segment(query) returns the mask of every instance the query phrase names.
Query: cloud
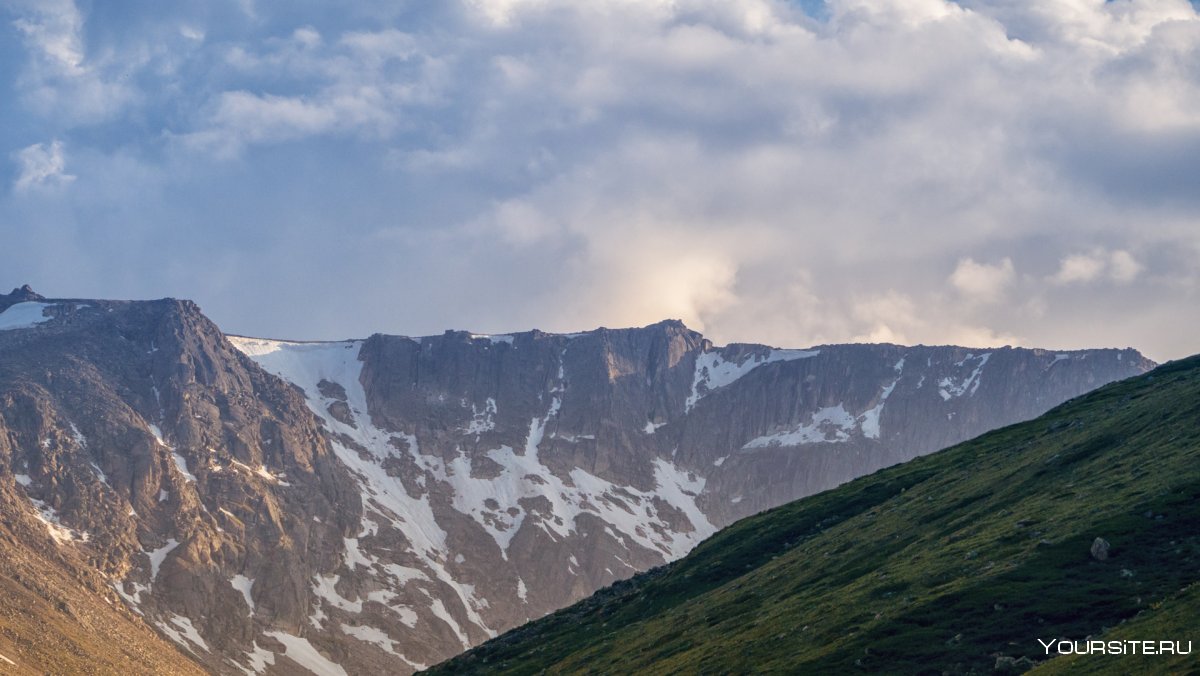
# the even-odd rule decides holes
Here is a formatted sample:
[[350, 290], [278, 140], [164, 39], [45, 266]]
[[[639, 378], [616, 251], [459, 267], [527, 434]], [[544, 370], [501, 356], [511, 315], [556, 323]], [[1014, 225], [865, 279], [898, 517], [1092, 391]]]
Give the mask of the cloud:
[[1111, 278], [1118, 283], [1126, 284], [1132, 282], [1140, 273], [1143, 266], [1137, 261], [1127, 252], [1122, 250], [1118, 250], [1111, 253], [1109, 261], [1109, 273]]
[[25, 15], [15, 21], [14, 26], [22, 33], [33, 48], [35, 56], [55, 65], [63, 73], [78, 73], [83, 69], [84, 51], [81, 35], [83, 24], [82, 16], [71, 0], [52, 0], [47, 2], [30, 3], [15, 3], [15, 9], [24, 10]]
[[1086, 253], [1071, 254], [1061, 260], [1058, 271], [1051, 278], [1053, 282], [1062, 285], [1091, 283], [1103, 278], [1121, 284], [1128, 284], [1136, 279], [1143, 267], [1131, 254], [1124, 250], [1106, 251], [1099, 249]]
[[[13, 157], [37, 147], [48, 186], [69, 179], [61, 149], [38, 139], [60, 139], [70, 150], [71, 189], [53, 201], [0, 196], [0, 221], [35, 224], [21, 257], [0, 251], [0, 268], [35, 271], [73, 295], [194, 296], [230, 330], [302, 338], [341, 337], [378, 331], [437, 333], [446, 328], [575, 330], [683, 318], [718, 341], [759, 340], [787, 346], [852, 340], [1064, 347], [1135, 344], [1160, 357], [1194, 352], [1195, 314], [1200, 198], [1188, 178], [1200, 174], [1200, 17], [1184, 0], [1010, 2], [1006, 0], [832, 0], [811, 15], [784, 0], [596, 0], [466, 0], [437, 3], [348, 2], [332, 13], [303, 4], [86, 6], [9, 0], [13, 40], [4, 58], [16, 78], [0, 96], [9, 124], [0, 137]], [[80, 252], [67, 264], [31, 266], [67, 251]]]
[[303, 92], [283, 94], [242, 89], [222, 91], [206, 103], [193, 128], [177, 136], [186, 146], [226, 158], [238, 155], [247, 146], [298, 141], [314, 137], [336, 136], [378, 139], [391, 137], [403, 126], [408, 107], [421, 106], [437, 98], [437, 59], [418, 50], [413, 36], [397, 30], [345, 32], [331, 45], [312, 26], [301, 26], [286, 38], [267, 41], [267, 49], [255, 52], [239, 46], [229, 51], [223, 60], [243, 76], [277, 79], [282, 76], [292, 80], [289, 90]]
[[1052, 277], [1053, 281], [1060, 284], [1083, 283], [1091, 282], [1100, 277], [1106, 266], [1106, 262], [1101, 256], [1094, 254], [1074, 254], [1062, 259], [1058, 272]]
[[74, 181], [76, 177], [65, 172], [66, 166], [62, 142], [55, 140], [48, 144], [34, 144], [15, 153], [14, 158], [20, 168], [19, 174], [12, 188], [18, 193], [40, 188], [66, 185]]
[[109, 59], [89, 59], [84, 40], [84, 16], [72, 0], [8, 0], [4, 3], [18, 18], [12, 23], [28, 47], [28, 60], [17, 80], [17, 89], [29, 107], [41, 115], [86, 124], [93, 124], [111, 119], [136, 99], [136, 91], [122, 80], [128, 77], [129, 70], [139, 68], [138, 58], [119, 63]]
[[978, 263], [969, 257], [960, 259], [949, 281], [964, 297], [981, 302], [994, 302], [1000, 299], [1013, 281], [1015, 276], [1013, 263], [1010, 258], [1005, 258], [993, 265]]

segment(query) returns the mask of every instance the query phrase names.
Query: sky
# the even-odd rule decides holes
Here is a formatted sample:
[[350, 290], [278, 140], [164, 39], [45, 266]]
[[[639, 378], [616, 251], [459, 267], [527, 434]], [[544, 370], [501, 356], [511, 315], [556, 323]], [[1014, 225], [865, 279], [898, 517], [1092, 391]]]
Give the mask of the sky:
[[60, 297], [191, 298], [228, 333], [300, 339], [338, 339], [380, 332], [426, 336], [451, 328], [496, 333], [535, 328], [561, 332], [680, 319], [719, 344], [737, 341], [799, 347], [838, 341], [1070, 348], [1133, 346], [1158, 361], [1200, 353], [1200, 14], [1187, 0], [642, 0], [212, 1], [200, 2], [0, 0], [0, 282]]

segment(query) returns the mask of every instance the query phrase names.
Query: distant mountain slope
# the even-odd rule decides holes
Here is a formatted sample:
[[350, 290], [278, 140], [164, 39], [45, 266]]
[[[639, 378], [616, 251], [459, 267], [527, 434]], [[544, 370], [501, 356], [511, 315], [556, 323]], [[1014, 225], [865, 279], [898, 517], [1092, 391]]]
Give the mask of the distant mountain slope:
[[[1162, 671], [1172, 662], [1196, 669], [1196, 659], [1075, 657], [1068, 666], [1048, 657], [1038, 640], [1104, 638], [1199, 641], [1194, 584], [1200, 575], [1200, 356], [1106, 387], [1061, 406], [1043, 416], [739, 522], [704, 542], [684, 559], [606, 588], [587, 600], [504, 635], [434, 669], [429, 673], [716, 673], [787, 670], [802, 673], [991, 673], [995, 670], [1023, 671], [1045, 661], [1039, 673]], [[1095, 555], [1097, 537], [1109, 544], [1106, 557]]]
[[[311, 626], [348, 626], [381, 633], [409, 663], [426, 665], [590, 594], [602, 586], [683, 555], [718, 528], [739, 518], [954, 443], [997, 426], [1035, 416], [1059, 401], [1151, 366], [1135, 350], [1048, 351], [887, 345], [830, 345], [796, 351], [749, 344], [718, 347], [674, 320], [646, 327], [559, 335], [537, 331], [484, 336], [458, 331], [424, 337], [375, 335], [365, 340], [319, 343], [230, 337], [232, 343], [268, 371], [297, 386], [330, 434], [332, 449], [358, 483], [365, 514], [343, 567], [321, 577]], [[385, 607], [371, 607], [373, 597], [404, 610], [403, 624]]]

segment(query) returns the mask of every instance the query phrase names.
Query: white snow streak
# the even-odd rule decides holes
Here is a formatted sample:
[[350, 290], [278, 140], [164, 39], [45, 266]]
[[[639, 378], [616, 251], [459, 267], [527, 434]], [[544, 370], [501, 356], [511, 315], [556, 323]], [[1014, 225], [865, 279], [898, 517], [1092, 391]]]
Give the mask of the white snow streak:
[[177, 644], [193, 652], [192, 645], [196, 646], [207, 652], [209, 649], [206, 643], [188, 618], [173, 614], [170, 618], [170, 624], [160, 621], [154, 624]]
[[899, 381], [903, 371], [905, 360], [903, 356], [893, 367], [897, 377], [890, 384], [885, 386], [876, 405], [862, 414], [860, 418], [861, 429], [864, 437], [875, 439], [880, 438], [880, 419], [885, 402], [894, 390]]
[[285, 656], [317, 676], [347, 676], [345, 670], [339, 665], [326, 658], [306, 639], [279, 631], [271, 631], [264, 634], [283, 643], [285, 647]]
[[231, 586], [242, 594], [250, 610], [251, 615], [256, 607], [252, 596], [252, 589], [254, 580], [241, 574], [233, 576], [230, 580]]
[[253, 650], [245, 652], [248, 661], [250, 665], [250, 670], [246, 673], [261, 673], [266, 670], [267, 666], [273, 666], [275, 663], [275, 657], [273, 653], [258, 646], [257, 642], [253, 642]]
[[991, 353], [985, 353], [977, 356], [969, 354], [961, 361], [954, 365], [961, 368], [967, 361], [976, 359], [980, 362], [966, 379], [960, 381], [947, 377], [939, 381], [939, 394], [944, 401], [967, 394], [973, 395], [979, 388], [981, 371], [990, 358]]
[[176, 452], [172, 451], [172, 456], [174, 464], [186, 481], [191, 482], [196, 482], [196, 477], [188, 471], [186, 460]]
[[441, 599], [432, 599], [430, 607], [432, 613], [450, 627], [464, 647], [464, 649], [469, 649], [471, 646], [469, 639], [455, 619], [447, 611]]
[[149, 558], [151, 566], [151, 582], [156, 580], [159, 570], [169, 553], [179, 546], [179, 542], [173, 538], [168, 540], [166, 545], [158, 549], [146, 552]]

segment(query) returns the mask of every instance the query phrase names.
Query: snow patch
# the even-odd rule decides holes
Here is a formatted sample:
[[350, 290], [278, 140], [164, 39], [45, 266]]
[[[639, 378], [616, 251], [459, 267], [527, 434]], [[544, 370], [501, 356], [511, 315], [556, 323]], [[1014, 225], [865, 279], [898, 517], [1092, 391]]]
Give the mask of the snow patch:
[[95, 462], [91, 462], [90, 465], [96, 474], [98, 479], [105, 485], [111, 487], [107, 476], [99, 466]]
[[282, 480], [283, 474], [278, 475], [271, 473], [264, 465], [260, 465], [256, 468], [250, 466], [235, 459], [231, 460], [233, 465], [249, 473], [257, 476], [271, 483], [285, 487], [290, 486], [290, 484]]
[[192, 645], [198, 647], [207, 652], [209, 648], [192, 623], [190, 619], [177, 615], [171, 615], [170, 624], [160, 621], [155, 623], [157, 627], [177, 644], [193, 652]]
[[166, 545], [158, 549], [144, 552], [149, 556], [151, 567], [151, 582], [156, 580], [159, 570], [169, 553], [179, 546], [179, 542], [173, 538], [168, 540]]
[[762, 448], [776, 446], [794, 446], [812, 443], [839, 443], [849, 441], [851, 432], [857, 428], [857, 418], [849, 413], [842, 404], [820, 409], [813, 413], [809, 422], [793, 429], [760, 436], [743, 445], [743, 449]]
[[32, 480], [30, 476], [25, 474], [15, 474], [14, 477], [17, 483], [25, 487], [32, 485]]
[[268, 666], [274, 666], [275, 662], [275, 654], [259, 646], [255, 641], [252, 650], [245, 653], [250, 667], [248, 673], [261, 673], [265, 671]]
[[352, 571], [358, 566], [370, 569], [376, 561], [374, 559], [362, 553], [359, 547], [359, 542], [358, 538], [344, 538], [344, 545], [346, 554], [345, 559], [346, 566]]
[[894, 390], [902, 375], [905, 362], [905, 358], [901, 357], [893, 368], [896, 374], [895, 378], [890, 384], [885, 386], [876, 405], [859, 416], [860, 428], [865, 438], [878, 439], [880, 435], [880, 419], [885, 402]]
[[398, 615], [400, 622], [411, 628], [415, 627], [418, 620], [418, 616], [408, 605], [393, 605], [392, 601], [397, 597], [397, 593], [387, 590], [376, 590], [368, 593], [367, 597], [367, 601], [382, 604], [394, 613]]
[[342, 667], [325, 657], [306, 639], [279, 631], [271, 631], [264, 634], [284, 644], [285, 648], [285, 656], [317, 676], [348, 676]]
[[[112, 585], [117, 594], [124, 600], [140, 615], [142, 614], [141, 610], [137, 607], [141, 602], [141, 593], [150, 591], [151, 587], [133, 581], [125, 580], [123, 581], [115, 581]], [[130, 594], [125, 591], [125, 585], [131, 585], [134, 589], [134, 593]]]
[[455, 619], [447, 611], [441, 599], [431, 599], [430, 609], [434, 616], [443, 621], [455, 634], [462, 644], [465, 650], [471, 647], [469, 639]]
[[87, 542], [89, 538], [89, 533], [74, 530], [63, 524], [54, 508], [40, 500], [29, 498], [36, 509], [35, 516], [46, 526], [51, 537], [56, 543], [61, 544], [77, 541]]
[[365, 625], [353, 626], [343, 623], [342, 622], [341, 627], [342, 632], [360, 641], [377, 645], [385, 651], [397, 657], [402, 656], [395, 650], [397, 643], [390, 636], [383, 631], [374, 627]]
[[819, 354], [820, 350], [782, 350], [774, 349], [765, 354], [745, 354], [741, 361], [726, 361], [720, 351], [705, 352], [697, 356], [691, 393], [685, 403], [685, 412], [690, 410], [704, 396], [718, 389], [734, 382], [759, 366], [782, 361], [788, 361], [813, 357]]
[[79, 430], [74, 423], [68, 422], [74, 442], [78, 448], [83, 449], [87, 448], [87, 439]]
[[37, 302], [22, 302], [14, 304], [0, 313], [0, 330], [13, 330], [30, 328], [49, 321], [53, 318], [45, 315], [45, 310], [56, 305]]
[[354, 613], [360, 613], [362, 609], [362, 601], [351, 601], [341, 596], [336, 590], [336, 584], [341, 578], [337, 575], [327, 576], [317, 575], [313, 577], [313, 590], [315, 595], [323, 599], [339, 609]]
[[255, 604], [252, 595], [252, 588], [255, 580], [240, 574], [233, 576], [230, 580], [231, 586], [242, 594], [250, 610], [251, 616], [255, 608]]
[[186, 461], [183, 457], [176, 452], [172, 451], [172, 456], [175, 466], [187, 482], [196, 482], [196, 477], [189, 472]]
[[495, 429], [495, 423], [494, 418], [497, 413], [497, 406], [494, 398], [490, 397], [486, 400], [483, 410], [479, 410], [472, 404], [472, 419], [464, 429], [464, 433], [478, 435]]
[[981, 381], [980, 376], [983, 368], [990, 358], [991, 353], [985, 353], [977, 356], [969, 354], [961, 361], [954, 365], [961, 368], [967, 361], [975, 360], [979, 362], [967, 378], [959, 380], [949, 377], [944, 378], [938, 382], [939, 394], [944, 401], [967, 394], [974, 395], [978, 388]]
[[[165, 442], [163, 436], [161, 429], [156, 424], [148, 424], [147, 428], [155, 438], [157, 442], [160, 446], [169, 447]], [[154, 390], [157, 394], [157, 389]]]

